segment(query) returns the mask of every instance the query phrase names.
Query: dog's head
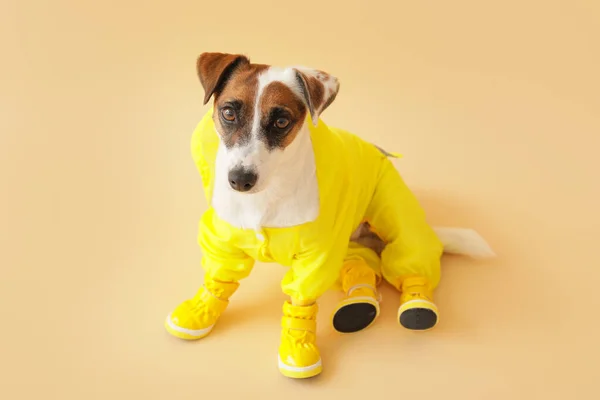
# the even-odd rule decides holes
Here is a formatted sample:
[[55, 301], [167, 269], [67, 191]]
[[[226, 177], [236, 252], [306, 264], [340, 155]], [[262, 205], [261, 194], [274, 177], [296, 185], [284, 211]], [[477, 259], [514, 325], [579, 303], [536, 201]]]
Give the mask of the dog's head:
[[306, 134], [303, 128], [308, 115], [316, 126], [320, 115], [334, 100], [339, 90], [339, 84], [336, 78], [322, 71], [300, 67], [278, 68], [266, 65], [251, 63], [247, 57], [240, 55], [217, 53], [202, 53], [197, 60], [197, 72], [205, 92], [204, 105], [214, 96], [214, 111], [213, 118], [216, 129], [220, 136], [228, 170], [229, 185], [238, 192], [253, 193], [260, 192], [268, 185], [269, 177], [282, 161], [293, 152], [294, 142], [299, 135]]

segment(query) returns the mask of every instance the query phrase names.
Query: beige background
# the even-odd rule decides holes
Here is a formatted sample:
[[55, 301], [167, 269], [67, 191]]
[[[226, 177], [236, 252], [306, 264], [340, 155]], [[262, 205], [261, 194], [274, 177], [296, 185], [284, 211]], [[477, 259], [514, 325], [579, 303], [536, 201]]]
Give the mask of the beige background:
[[[599, 258], [596, 251], [600, 229], [599, 195], [600, 105], [600, 5], [598, 1], [345, 1], [286, 3], [279, 1], [148, 1], [3, 0], [0, 7], [0, 268], [0, 399], [23, 399], [264, 399], [271, 390], [281, 399], [381, 398], [452, 399], [599, 399]], [[355, 336], [337, 337], [327, 323], [337, 294], [324, 298], [320, 318], [320, 343], [327, 368], [320, 378], [303, 383], [280, 377], [276, 366], [283, 267], [261, 264], [241, 289], [213, 335], [198, 343], [181, 342], [165, 334], [162, 324], [168, 312], [199, 287], [201, 275], [196, 237], [197, 220], [205, 208], [198, 176], [189, 153], [190, 134], [204, 111], [201, 87], [195, 75], [195, 57], [202, 51], [244, 52], [256, 61], [279, 65], [302, 64], [324, 69], [340, 78], [342, 91], [323, 118], [406, 156], [401, 163], [405, 177], [422, 199], [433, 223], [473, 227], [483, 234], [498, 253], [498, 258], [484, 263], [458, 258], [444, 259], [444, 278], [437, 296], [443, 318], [437, 330], [422, 335], [400, 330], [395, 321], [398, 297], [386, 287], [382, 315], [375, 327]]]

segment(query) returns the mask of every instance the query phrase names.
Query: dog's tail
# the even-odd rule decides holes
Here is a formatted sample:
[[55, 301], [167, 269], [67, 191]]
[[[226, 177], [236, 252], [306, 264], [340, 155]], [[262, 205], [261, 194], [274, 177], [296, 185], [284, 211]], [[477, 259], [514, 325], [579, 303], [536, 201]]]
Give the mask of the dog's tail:
[[473, 229], [461, 228], [437, 227], [433, 227], [434, 231], [444, 246], [444, 253], [470, 256], [476, 258], [488, 258], [495, 257], [495, 254], [487, 242]]

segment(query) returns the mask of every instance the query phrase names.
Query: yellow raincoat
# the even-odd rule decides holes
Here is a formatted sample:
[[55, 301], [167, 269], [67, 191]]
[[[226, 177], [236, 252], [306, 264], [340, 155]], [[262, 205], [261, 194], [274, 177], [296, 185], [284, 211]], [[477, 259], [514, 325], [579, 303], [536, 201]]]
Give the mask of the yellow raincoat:
[[[282, 289], [285, 294], [300, 300], [314, 300], [337, 284], [344, 260], [361, 256], [380, 275], [398, 289], [406, 277], [420, 276], [427, 279], [433, 290], [440, 280], [440, 258], [444, 248], [434, 232], [426, 222], [424, 212], [388, 158], [375, 146], [348, 132], [328, 126], [320, 120], [317, 126], [308, 123], [315, 156], [320, 203], [320, 211], [316, 220], [296, 226], [281, 228], [262, 228], [260, 232], [234, 227], [219, 218], [211, 206], [200, 218], [198, 241], [203, 253], [202, 264], [208, 276], [220, 281], [237, 282], [249, 275], [256, 261], [277, 263], [290, 268], [282, 281]], [[212, 118], [212, 110], [208, 111], [194, 131], [192, 139], [192, 156], [201, 175], [204, 190], [209, 206], [212, 198], [215, 162], [219, 140]], [[370, 250], [349, 242], [352, 232], [366, 219], [374, 230], [387, 244], [380, 259]]]

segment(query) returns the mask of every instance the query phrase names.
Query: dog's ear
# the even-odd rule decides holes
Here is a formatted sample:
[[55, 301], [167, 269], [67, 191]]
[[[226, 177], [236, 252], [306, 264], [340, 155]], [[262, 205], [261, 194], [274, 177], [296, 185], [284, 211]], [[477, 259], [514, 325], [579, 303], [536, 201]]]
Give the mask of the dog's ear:
[[318, 70], [301, 67], [295, 67], [296, 77], [306, 104], [310, 113], [313, 124], [317, 126], [319, 117], [322, 113], [335, 99], [339, 91], [339, 82], [337, 78], [327, 73]]
[[204, 103], [205, 105], [214, 93], [218, 93], [222, 88], [224, 84], [236, 68], [243, 64], [249, 64], [250, 62], [246, 56], [237, 54], [231, 54], [211, 52], [205, 52], [198, 57], [196, 65], [197, 69], [197, 73], [205, 92]]

